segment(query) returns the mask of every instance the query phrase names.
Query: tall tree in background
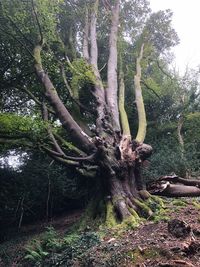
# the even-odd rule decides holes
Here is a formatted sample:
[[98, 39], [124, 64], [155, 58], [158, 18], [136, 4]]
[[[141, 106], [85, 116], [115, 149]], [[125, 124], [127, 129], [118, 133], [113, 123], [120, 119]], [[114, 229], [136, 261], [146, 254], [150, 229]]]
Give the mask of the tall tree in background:
[[[6, 111], [6, 106], [12, 106], [20, 115], [27, 114], [21, 109], [25, 101], [28, 114], [34, 114], [33, 118], [4, 114], [0, 117], [3, 126], [0, 131], [0, 141], [18, 146], [30, 146], [38, 148], [47, 153], [55, 160], [69, 168], [75, 168], [81, 175], [95, 178], [96, 189], [94, 193], [96, 209], [104, 202], [105, 209], [99, 210], [111, 224], [116, 220], [123, 221], [127, 219], [136, 222], [138, 215], [151, 216], [152, 211], [146, 200], [152, 196], [144, 189], [140, 172], [142, 162], [152, 154], [152, 147], [144, 143], [147, 125], [141, 85], [142, 69], [150, 59], [149, 55], [158, 57], [178, 41], [176, 34], [170, 25], [171, 17], [169, 11], [150, 14], [147, 1], [119, 1], [92, 1], [32, 0], [24, 2], [6, 0], [1, 6], [1, 17], [2, 25], [0, 29], [2, 33], [0, 50], [2, 55], [6, 54], [6, 63], [1, 72], [2, 79], [1, 88], [4, 101], [2, 110]], [[135, 140], [131, 135], [128, 117], [125, 108], [125, 76], [132, 73], [132, 86], [135, 90], [135, 98], [138, 114], [138, 131]], [[101, 49], [97, 48], [98, 35]]]

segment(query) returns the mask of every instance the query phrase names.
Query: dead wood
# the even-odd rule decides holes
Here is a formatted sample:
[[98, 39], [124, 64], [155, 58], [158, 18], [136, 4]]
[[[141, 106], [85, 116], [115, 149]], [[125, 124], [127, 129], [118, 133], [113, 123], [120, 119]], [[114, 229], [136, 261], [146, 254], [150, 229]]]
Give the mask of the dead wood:
[[163, 176], [161, 177], [157, 180], [149, 185], [148, 186], [148, 190], [151, 194], [169, 197], [196, 197], [200, 196], [200, 180], [196, 179], [187, 179], [180, 177], [176, 175], [171, 175], [173, 176]]

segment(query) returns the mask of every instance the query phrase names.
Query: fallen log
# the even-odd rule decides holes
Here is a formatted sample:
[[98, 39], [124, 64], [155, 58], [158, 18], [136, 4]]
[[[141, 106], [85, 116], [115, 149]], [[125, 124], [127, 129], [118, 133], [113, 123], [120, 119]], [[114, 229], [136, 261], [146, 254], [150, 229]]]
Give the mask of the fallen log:
[[196, 197], [200, 196], [200, 180], [192, 179], [187, 179], [179, 177], [175, 175], [171, 176], [163, 176], [151, 184], [147, 187], [149, 192], [154, 195], [164, 196], [169, 197]]
[[172, 183], [179, 183], [184, 185], [193, 186], [200, 187], [200, 180], [196, 179], [186, 179], [181, 177], [175, 176], [177, 175], [174, 175], [170, 176], [163, 176], [158, 179], [158, 181], [168, 181]]

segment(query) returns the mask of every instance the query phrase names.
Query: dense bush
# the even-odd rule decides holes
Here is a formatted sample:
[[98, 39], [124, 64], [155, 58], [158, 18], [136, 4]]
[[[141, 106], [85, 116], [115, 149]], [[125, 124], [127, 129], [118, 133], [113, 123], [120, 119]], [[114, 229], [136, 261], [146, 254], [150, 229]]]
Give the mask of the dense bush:
[[154, 147], [154, 152], [150, 160], [150, 165], [148, 168], [144, 168], [144, 176], [146, 181], [150, 181], [162, 175], [168, 175], [172, 173], [178, 174], [176, 175], [185, 176], [187, 172], [191, 176], [200, 176], [200, 151], [200, 113], [194, 113], [190, 114], [185, 118], [183, 126], [182, 133], [184, 140], [184, 156], [182, 159], [181, 147], [178, 141], [177, 134], [177, 122], [160, 125], [152, 127], [150, 125], [146, 143], [150, 143]]
[[53, 266], [71, 266], [76, 259], [80, 259], [89, 249], [96, 245], [100, 244], [100, 238], [96, 233], [92, 232], [85, 232], [78, 234], [80, 235], [74, 233], [70, 234], [63, 238], [59, 238], [56, 232], [53, 228], [48, 228], [41, 238], [37, 240], [32, 240], [30, 244], [26, 248], [26, 253], [24, 266], [28, 265], [29, 266], [44, 266], [48, 267]]

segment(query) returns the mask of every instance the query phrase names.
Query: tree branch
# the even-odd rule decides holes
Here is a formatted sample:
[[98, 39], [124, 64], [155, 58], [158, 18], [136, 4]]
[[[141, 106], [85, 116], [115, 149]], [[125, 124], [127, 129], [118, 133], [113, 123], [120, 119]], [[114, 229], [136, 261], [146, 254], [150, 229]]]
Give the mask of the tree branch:
[[83, 131], [80, 127], [74, 120], [68, 111], [59, 97], [56, 90], [51, 81], [48, 75], [44, 70], [42, 64], [41, 54], [42, 46], [38, 44], [39, 45], [36, 45], [34, 49], [35, 67], [36, 73], [40, 81], [43, 85], [45, 89], [45, 95], [47, 99], [51, 105], [54, 109], [64, 129], [65, 128], [70, 134], [70, 136], [84, 151], [89, 152], [95, 150], [95, 147], [88, 135], [85, 133]]
[[13, 20], [10, 16], [6, 15], [8, 16], [6, 16], [8, 19], [17, 30], [25, 40], [33, 46], [34, 45], [33, 42], [26, 37], [18, 26]]
[[67, 148], [68, 150], [77, 154], [81, 156], [87, 156], [87, 154], [76, 147], [69, 142], [68, 142], [64, 139], [57, 133], [54, 133], [55, 137], [61, 142], [63, 146]]
[[112, 8], [112, 13], [111, 28], [109, 40], [109, 53], [108, 66], [107, 71], [108, 87], [106, 91], [106, 95], [107, 103], [111, 113], [113, 127], [115, 131], [119, 132], [120, 130], [119, 115], [118, 107], [117, 94], [118, 90], [117, 73], [117, 42], [118, 30], [119, 20], [120, 2], [119, 0], [115, 0], [116, 3], [113, 9]]
[[144, 80], [141, 80], [141, 83], [148, 89], [152, 92], [153, 92], [153, 95], [154, 93], [156, 97], [160, 99], [160, 96], [156, 93], [154, 89], [147, 84]]
[[71, 98], [75, 103], [76, 104], [81, 108], [91, 113], [93, 112], [92, 110], [88, 108], [79, 101], [73, 96], [73, 92], [68, 82], [66, 77], [65, 72], [63, 65], [61, 65], [60, 68], [61, 68], [61, 72], [63, 79], [65, 85], [68, 91]]
[[85, 6], [85, 24], [84, 31], [83, 46], [83, 56], [88, 63], [89, 61], [89, 42], [88, 44], [89, 40], [88, 42], [89, 38], [89, 25], [88, 12], [88, 8], [89, 7]]
[[138, 130], [137, 134], [136, 139], [139, 143], [143, 143], [146, 135], [146, 130], [147, 126], [146, 115], [143, 98], [142, 94], [141, 83], [140, 85], [141, 77], [141, 62], [143, 55], [144, 48], [144, 44], [142, 44], [141, 47], [139, 56], [136, 61], [136, 73], [134, 77], [135, 96], [137, 109], [138, 113]]
[[[131, 135], [130, 130], [129, 123], [126, 111], [124, 106], [125, 98], [125, 93], [124, 78], [124, 74], [122, 68], [122, 63], [121, 61], [120, 63], [120, 69], [119, 78], [120, 82], [119, 87], [119, 108], [120, 118], [122, 129], [123, 135], [129, 136], [130, 137]], [[120, 57], [120, 62], [121, 60], [121, 58]]]
[[[26, 88], [17, 88], [17, 87], [15, 88], [21, 91], [23, 91], [28, 95], [29, 95], [31, 99], [35, 101], [35, 102], [38, 106], [42, 107], [42, 103], [38, 98], [33, 95], [31, 91], [30, 91]], [[48, 106], [47, 109], [51, 114], [55, 115], [55, 113], [52, 109], [51, 110]]]
[[91, 15], [90, 30], [90, 40], [91, 44], [90, 55], [90, 61], [95, 78], [94, 85], [95, 89], [94, 92], [92, 92], [96, 100], [97, 106], [97, 118], [96, 122], [97, 132], [100, 137], [103, 132], [103, 123], [105, 115], [105, 94], [103, 84], [98, 67], [98, 50], [97, 41], [96, 26], [97, 16], [98, 10], [99, 0], [96, 0], [93, 7]]

